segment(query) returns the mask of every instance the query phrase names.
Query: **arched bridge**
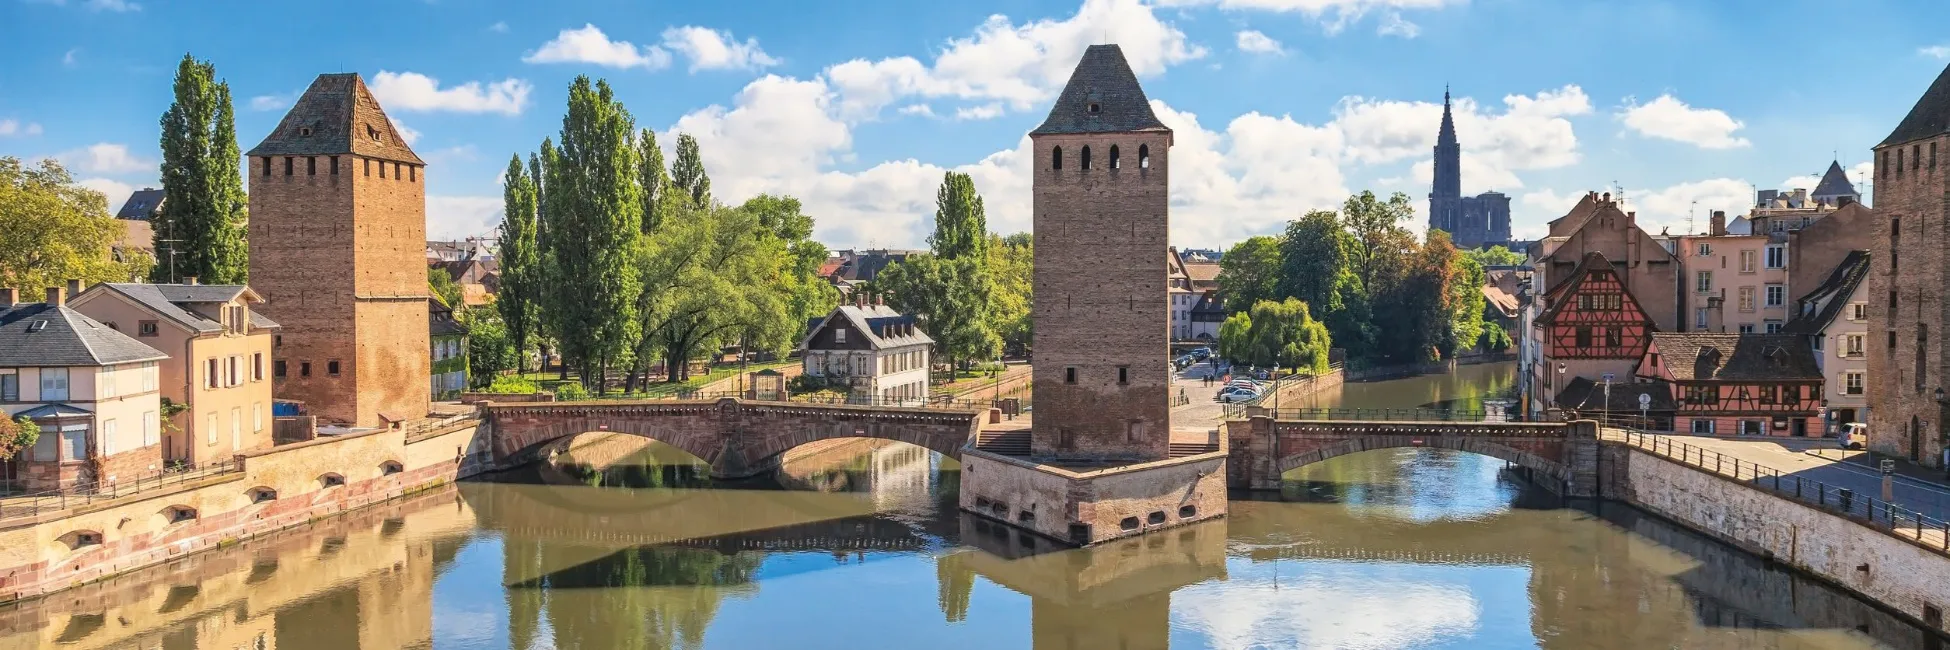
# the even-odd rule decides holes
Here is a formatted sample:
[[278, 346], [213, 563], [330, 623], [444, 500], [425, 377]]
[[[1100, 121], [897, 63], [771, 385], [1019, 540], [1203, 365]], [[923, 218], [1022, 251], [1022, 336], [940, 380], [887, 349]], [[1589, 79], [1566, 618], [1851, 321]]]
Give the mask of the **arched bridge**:
[[1491, 456], [1522, 466], [1543, 486], [1566, 496], [1583, 497], [1596, 495], [1598, 423], [1591, 421], [1560, 423], [1350, 421], [1277, 420], [1260, 416], [1227, 422], [1229, 448], [1229, 482], [1235, 488], [1278, 489], [1283, 474], [1288, 470], [1348, 454], [1377, 449], [1412, 447], [1445, 448]]
[[780, 454], [799, 445], [820, 440], [851, 437], [889, 439], [916, 445], [958, 459], [963, 446], [973, 440], [986, 413], [909, 408], [754, 401], [727, 398], [707, 401], [601, 401], [483, 405], [496, 467], [509, 468], [533, 461], [552, 443], [583, 432], [606, 431], [642, 435], [681, 449], [711, 464], [714, 478], [734, 478], [754, 475], [771, 469]]

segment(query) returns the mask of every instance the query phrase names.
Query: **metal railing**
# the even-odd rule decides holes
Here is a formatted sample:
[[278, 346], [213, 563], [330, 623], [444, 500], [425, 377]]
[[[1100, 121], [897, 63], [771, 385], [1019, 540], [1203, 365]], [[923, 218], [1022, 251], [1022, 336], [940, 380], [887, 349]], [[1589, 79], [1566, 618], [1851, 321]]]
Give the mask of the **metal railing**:
[[1411, 408], [1322, 408], [1304, 408], [1266, 409], [1265, 414], [1278, 420], [1359, 421], [1415, 421], [1438, 422], [1516, 422], [1523, 421], [1502, 411]]
[[1621, 429], [1623, 442], [1648, 453], [1743, 483], [1758, 489], [1839, 515], [1900, 538], [1912, 540], [1925, 547], [1950, 553], [1950, 522], [1924, 514], [1908, 507], [1821, 481], [1816, 481], [1729, 455], [1674, 440], [1670, 436], [1653, 435], [1629, 429]]
[[114, 482], [98, 481], [31, 493], [0, 496], [0, 520], [30, 517], [156, 490], [208, 477], [243, 471], [243, 464], [234, 457], [196, 466], [181, 466], [138, 474], [133, 477], [120, 477]]

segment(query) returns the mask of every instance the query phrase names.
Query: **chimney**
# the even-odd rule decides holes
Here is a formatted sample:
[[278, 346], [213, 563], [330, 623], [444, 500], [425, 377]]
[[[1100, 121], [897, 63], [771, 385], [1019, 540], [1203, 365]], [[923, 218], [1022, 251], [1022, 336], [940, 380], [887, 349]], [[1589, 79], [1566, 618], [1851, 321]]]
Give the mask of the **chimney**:
[[183, 279], [184, 284], [194, 286], [198, 284], [198, 276], [185, 276]]
[[1626, 222], [1627, 227], [1630, 228], [1636, 227], [1635, 218], [1636, 220], [1636, 211], [1628, 211], [1626, 214], [1627, 217]]
[[67, 295], [70, 297], [77, 296], [84, 290], [83, 282], [78, 279], [70, 279], [67, 283]]
[[61, 306], [65, 304], [65, 300], [64, 289], [60, 287], [51, 287], [46, 289], [46, 297], [44, 302], [50, 306]]
[[1602, 194], [1602, 200], [1607, 203], [1610, 203], [1611, 199], [1611, 195], [1608, 191]]
[[18, 293], [16, 289], [10, 288], [0, 288], [0, 309], [10, 308], [18, 303]]
[[1727, 234], [1726, 227], [1726, 216], [1724, 211], [1720, 210], [1715, 210], [1711, 212], [1710, 229], [1709, 234], [1716, 236], [1722, 236]]

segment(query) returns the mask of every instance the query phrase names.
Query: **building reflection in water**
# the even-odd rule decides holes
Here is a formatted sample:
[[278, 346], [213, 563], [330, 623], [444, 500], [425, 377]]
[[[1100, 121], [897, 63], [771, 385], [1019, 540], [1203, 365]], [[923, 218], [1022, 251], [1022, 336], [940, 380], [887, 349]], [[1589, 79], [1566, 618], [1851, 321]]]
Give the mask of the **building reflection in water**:
[[798, 637], [814, 646], [909, 647], [914, 639], [954, 639], [978, 647], [1102, 648], [1400, 647], [1687, 648], [1939, 648], [1922, 631], [1870, 605], [1627, 508], [1567, 509], [1501, 472], [1501, 461], [1440, 450], [1401, 450], [1348, 456], [1294, 473], [1287, 492], [1273, 499], [1235, 502], [1230, 518], [1086, 549], [1071, 549], [955, 511], [953, 462], [913, 447], [874, 443], [809, 449], [784, 459], [777, 481], [717, 486], [662, 446], [622, 441], [569, 448], [553, 463], [498, 477], [502, 482], [468, 482], [0, 610], [0, 650], [32, 648], [662, 648], [747, 647]]

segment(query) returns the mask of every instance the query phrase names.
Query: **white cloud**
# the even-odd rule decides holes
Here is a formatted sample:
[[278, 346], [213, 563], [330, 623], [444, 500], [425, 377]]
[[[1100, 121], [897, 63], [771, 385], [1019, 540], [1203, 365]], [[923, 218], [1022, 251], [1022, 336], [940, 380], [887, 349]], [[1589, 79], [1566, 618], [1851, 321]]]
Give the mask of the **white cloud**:
[[0, 119], [0, 137], [27, 136], [41, 135], [42, 127], [37, 123], [23, 123], [15, 119]]
[[388, 118], [392, 123], [394, 130], [409, 146], [416, 143], [421, 136], [421, 132], [407, 126], [395, 118]]
[[1673, 233], [1686, 233], [1688, 216], [1692, 216], [1692, 227], [1696, 230], [1705, 230], [1711, 210], [1722, 210], [1732, 214], [1743, 212], [1752, 202], [1754, 187], [1744, 180], [1725, 178], [1716, 178], [1700, 181], [1681, 183], [1649, 192], [1627, 191], [1624, 210], [1637, 212], [1639, 226], [1648, 232], [1657, 233], [1663, 228]]
[[1420, 35], [1420, 26], [1403, 18], [1399, 12], [1390, 11], [1384, 15], [1377, 29], [1378, 35], [1391, 36], [1396, 36], [1407, 39], [1412, 39]]
[[262, 95], [252, 97], [249, 105], [252, 110], [259, 111], [265, 111], [276, 110], [289, 107], [299, 94], [294, 92], [292, 93]]
[[88, 0], [85, 6], [91, 11], [130, 12], [141, 10], [142, 5], [124, 0]]
[[1744, 123], [1717, 109], [1694, 108], [1669, 94], [1665, 94], [1645, 104], [1630, 104], [1620, 113], [1620, 117], [1628, 128], [1645, 136], [1689, 143], [1705, 149], [1721, 149], [1747, 147], [1750, 143], [1747, 139], [1734, 136], [1734, 132], [1744, 127]]
[[1483, 605], [1469, 585], [1385, 577], [1378, 580], [1337, 563], [1303, 561], [1301, 570], [1278, 585], [1263, 567], [1249, 567], [1244, 575], [1234, 575], [1222, 586], [1207, 583], [1191, 586], [1174, 593], [1173, 628], [1181, 626], [1206, 636], [1216, 648], [1394, 648], [1433, 645], [1445, 639], [1463, 637], [1480, 628]]
[[1252, 53], [1260, 53], [1280, 55], [1284, 54], [1284, 49], [1280, 42], [1256, 30], [1243, 30], [1236, 33], [1236, 45], [1239, 50]]
[[1327, 34], [1336, 34], [1368, 14], [1378, 11], [1383, 12], [1383, 23], [1379, 32], [1385, 35], [1400, 35], [1412, 38], [1414, 34], [1394, 34], [1389, 30], [1417, 29], [1400, 18], [1399, 11], [1436, 9], [1451, 5], [1465, 4], [1467, 0], [1158, 0], [1157, 5], [1170, 7], [1212, 6], [1229, 10], [1249, 10], [1303, 13], [1318, 22]]
[[969, 120], [984, 120], [991, 119], [1001, 116], [1004, 112], [1003, 106], [998, 102], [993, 102], [977, 106], [958, 108], [955, 114], [956, 119]]
[[468, 113], [499, 113], [509, 115], [519, 115], [532, 88], [527, 81], [511, 78], [484, 85], [476, 80], [442, 89], [438, 80], [419, 73], [382, 71], [374, 77], [369, 88], [381, 104], [390, 109], [408, 111], [444, 111]]
[[[1579, 86], [1569, 85], [1558, 89], [1542, 91], [1530, 96], [1512, 94], [1503, 98], [1504, 112], [1492, 114], [1471, 98], [1456, 99], [1451, 110], [1463, 152], [1460, 162], [1465, 193], [1513, 189], [1523, 186], [1515, 171], [1558, 168], [1574, 164], [1579, 160], [1576, 135], [1568, 117], [1591, 113], [1591, 102]], [[1432, 178], [1432, 161], [1427, 159], [1435, 143], [1442, 107], [1439, 103], [1348, 97], [1336, 106], [1334, 123], [1347, 140], [1345, 157], [1356, 163], [1385, 163], [1416, 159], [1411, 176], [1425, 183]]]
[[459, 162], [471, 162], [479, 159], [478, 148], [471, 144], [465, 144], [434, 150], [421, 155], [430, 165], [444, 165]]
[[931, 107], [925, 104], [913, 104], [897, 108], [898, 113], [904, 115], [918, 115], [926, 117], [932, 117], [935, 115]]
[[1950, 45], [1936, 45], [1919, 48], [1918, 55], [1926, 56], [1942, 60], [1950, 60]]
[[839, 96], [843, 114], [850, 118], [869, 117], [902, 97], [954, 98], [975, 102], [999, 101], [1012, 112], [1040, 108], [1058, 92], [1088, 45], [1107, 42], [1118, 43], [1135, 73], [1141, 77], [1162, 73], [1167, 66], [1203, 57], [1207, 51], [1189, 41], [1184, 32], [1158, 19], [1151, 8], [1138, 0], [1085, 0], [1075, 15], [1063, 20], [1040, 20], [1016, 26], [1005, 15], [992, 16], [967, 37], [951, 39], [929, 65], [907, 56], [873, 60], [857, 59], [829, 67], [823, 76]]
[[504, 215], [503, 199], [499, 196], [468, 196], [428, 195], [427, 200], [427, 238], [435, 240], [454, 240], [472, 236], [489, 234], [500, 224]]
[[113, 213], [123, 205], [136, 189], [133, 185], [106, 178], [87, 178], [76, 181], [77, 185], [99, 192], [105, 197], [109, 211]]
[[157, 168], [157, 162], [139, 157], [131, 153], [126, 144], [98, 143], [81, 149], [65, 152], [54, 156], [65, 165], [73, 169], [92, 174], [119, 174], [143, 171], [155, 172]]
[[62, 58], [62, 62], [64, 66], [71, 67], [75, 66], [78, 60], [77, 56], [81, 49], [79, 48], [71, 48], [65, 52]]
[[689, 72], [703, 70], [754, 70], [778, 64], [778, 60], [768, 55], [760, 48], [756, 39], [748, 39], [741, 43], [736, 40], [729, 31], [720, 31], [698, 26], [686, 26], [666, 29], [662, 35], [664, 47], [683, 55], [691, 61]]
[[489, 31], [497, 33], [506, 33], [510, 32], [508, 24], [504, 21], [497, 21], [488, 27]]
[[561, 30], [555, 39], [544, 44], [538, 49], [525, 55], [522, 60], [529, 63], [589, 63], [601, 66], [623, 69], [640, 67], [652, 70], [662, 69], [671, 63], [671, 53], [654, 45], [640, 47], [627, 41], [612, 41], [598, 28], [590, 23], [581, 28]]

